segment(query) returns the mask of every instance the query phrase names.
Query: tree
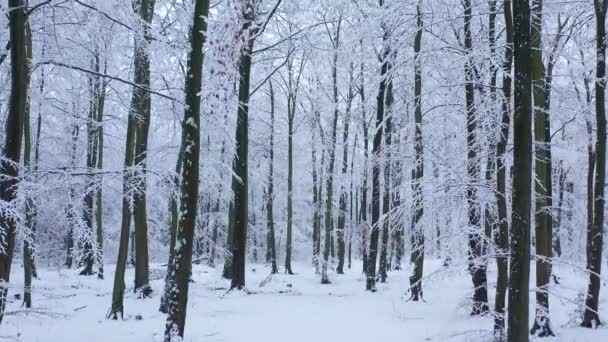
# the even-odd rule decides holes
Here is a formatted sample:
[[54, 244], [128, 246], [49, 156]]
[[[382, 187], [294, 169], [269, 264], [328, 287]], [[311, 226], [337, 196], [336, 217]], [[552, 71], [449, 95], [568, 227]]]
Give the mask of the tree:
[[343, 145], [342, 171], [342, 180], [340, 190], [338, 224], [336, 232], [338, 249], [337, 251], [338, 259], [338, 264], [335, 272], [339, 274], [344, 274], [344, 269], [346, 246], [345, 240], [346, 234], [345, 230], [346, 226], [347, 200], [348, 195], [346, 189], [345, 180], [347, 179], [348, 165], [348, 142], [349, 126], [351, 118], [351, 113], [352, 103], [354, 99], [353, 80], [353, 65], [351, 62], [349, 74], [349, 84], [347, 96], [346, 110], [343, 120], [344, 122], [343, 137], [342, 141]]
[[332, 240], [333, 222], [333, 216], [332, 212], [333, 204], [333, 188], [336, 146], [336, 141], [338, 118], [338, 91], [337, 78], [338, 56], [338, 50], [340, 42], [340, 37], [342, 18], [340, 17], [335, 25], [335, 32], [334, 36], [330, 38], [333, 50], [332, 73], [332, 83], [333, 95], [332, 99], [333, 109], [333, 117], [331, 129], [327, 175], [326, 185], [325, 220], [325, 241], [322, 265], [322, 275], [321, 284], [331, 284], [328, 275], [328, 268], [330, 252], [333, 246]]
[[534, 323], [530, 334], [536, 334], [540, 337], [554, 336], [550, 323], [549, 314], [549, 297], [547, 288], [550, 284], [552, 248], [552, 227], [553, 219], [550, 212], [549, 191], [552, 187], [551, 182], [552, 177], [551, 173], [550, 142], [546, 140], [546, 118], [548, 114], [545, 108], [545, 72], [542, 57], [542, 12], [543, 4], [542, 0], [534, 0], [532, 6], [533, 10], [531, 24], [531, 44], [532, 54], [531, 58], [532, 70], [532, 79], [534, 110], [535, 168], [536, 179], [535, 184], [536, 206], [535, 223], [536, 268], [536, 313]]
[[[271, 264], [271, 273], [274, 274], [278, 273], [278, 270], [276, 258], [276, 245], [275, 238], [274, 215], [273, 203], [274, 199], [274, 138], [275, 106], [274, 91], [272, 81], [269, 81], [270, 107], [270, 132], [269, 159], [268, 186], [266, 202], [267, 220], [267, 248], [266, 261]], [[313, 169], [313, 176], [315, 175]]]
[[414, 265], [410, 279], [410, 283], [411, 301], [417, 301], [422, 298], [422, 282], [424, 259], [424, 234], [420, 222], [424, 213], [422, 187], [422, 183], [424, 175], [424, 161], [422, 127], [422, 78], [421, 57], [420, 53], [422, 41], [423, 26], [422, 11], [422, 0], [418, 0], [416, 8], [416, 32], [414, 44], [414, 50], [415, 54], [414, 63], [414, 83], [415, 111], [414, 115], [415, 119], [415, 135], [414, 140], [415, 157], [414, 166], [412, 169], [412, 188], [413, 204], [412, 231], [411, 238], [412, 244], [411, 261]]
[[[380, 164], [374, 161], [372, 171], [372, 217], [371, 230], [367, 263], [367, 271], [366, 290], [376, 292], [376, 264], [379, 234], [380, 212]], [[388, 44], [389, 33], [385, 23], [383, 23], [383, 36], [382, 40], [383, 48], [381, 58], [380, 83], [377, 97], [376, 122], [372, 153], [375, 160], [379, 158], [381, 151], [385, 109], [385, 103], [387, 87], [388, 59], [390, 52], [390, 48]], [[379, 0], [379, 4], [381, 8], [384, 6], [384, 0]]]
[[201, 105], [200, 96], [202, 85], [202, 71], [204, 56], [203, 48], [205, 43], [207, 27], [206, 19], [209, 11], [209, 2], [205, 0], [195, 0], [193, 6], [193, 19], [189, 34], [190, 50], [188, 54], [185, 84], [185, 103], [184, 118], [182, 123], [183, 163], [181, 170], [180, 199], [180, 212], [177, 236], [177, 241], [174, 252], [173, 268], [174, 272], [169, 278], [170, 288], [168, 299], [167, 318], [164, 342], [171, 342], [178, 337], [183, 338], [184, 334], [188, 297], [188, 293], [192, 261], [192, 253], [194, 234], [196, 223], [198, 203], [199, 174], [200, 130], [200, 109]]
[[233, 166], [232, 188], [234, 199], [232, 216], [234, 221], [231, 251], [231, 289], [243, 289], [245, 285], [245, 271], [248, 216], [248, 169], [249, 121], [248, 117], [249, 111], [250, 84], [252, 57], [255, 35], [255, 0], [247, 0], [243, 2], [242, 14], [243, 18], [242, 31], [245, 41], [244, 47], [242, 49], [239, 62], [239, 72], [238, 103], [236, 133], [236, 153], [234, 157]]
[[474, 67], [472, 53], [472, 35], [471, 31], [472, 5], [470, 0], [464, 0], [464, 46], [466, 57], [464, 69], [465, 86], [467, 149], [467, 166], [468, 184], [466, 188], [466, 198], [468, 206], [468, 248], [469, 269], [474, 287], [472, 315], [484, 314], [488, 311], [486, 263], [483, 259], [483, 244], [481, 230], [481, 210], [478, 198], [478, 191], [475, 184], [479, 177], [477, 129], [477, 119], [475, 103]]
[[293, 207], [293, 140], [296, 110], [297, 106], [297, 98], [299, 90], [301, 77], [305, 62], [304, 58], [301, 59], [300, 64], [297, 71], [297, 75], [294, 75], [293, 57], [288, 57], [286, 66], [288, 75], [287, 78], [287, 103], [288, 125], [288, 178], [287, 201], [287, 237], [286, 246], [285, 273], [292, 275], [293, 273], [291, 265], [292, 253]]
[[593, 327], [599, 325], [600, 321], [598, 313], [603, 241], [604, 207], [605, 202], [604, 195], [604, 190], [606, 166], [606, 126], [605, 103], [606, 72], [605, 57], [606, 46], [605, 35], [605, 22], [607, 5], [605, 1], [595, 0], [594, 5], [596, 20], [596, 60], [595, 103], [597, 130], [595, 156], [595, 174], [593, 210], [593, 224], [588, 242], [589, 254], [588, 270], [589, 274], [589, 283], [585, 303], [585, 309], [581, 326], [586, 327]]
[[532, 92], [531, 83], [532, 72], [529, 60], [531, 52], [530, 21], [530, 8], [527, 0], [514, 0], [513, 5], [514, 21], [514, 71], [516, 75], [514, 85], [514, 123], [513, 180], [511, 246], [511, 256], [508, 297], [508, 317], [507, 342], [527, 342], [529, 338], [529, 325], [528, 321], [529, 305], [530, 239], [531, 184], [532, 178], [532, 138], [531, 129], [532, 121], [531, 117], [532, 107], [531, 96]]
[[496, 284], [494, 334], [498, 341], [505, 341], [505, 302], [508, 280], [509, 224], [507, 210], [506, 175], [505, 158], [509, 132], [511, 109], [511, 97], [513, 50], [513, 22], [511, 4], [511, 0], [506, 0], [503, 4], [505, 26], [505, 48], [503, 64], [501, 115], [498, 140], [496, 147], [496, 194], [497, 216], [497, 230], [494, 237], [496, 248], [497, 277]]
[[[23, 240], [23, 257], [24, 279], [24, 306], [31, 309], [32, 303], [32, 284], [33, 262], [35, 219], [35, 204], [34, 200], [31, 196], [27, 196], [25, 206], [25, 230]], [[31, 163], [31, 152], [32, 148], [31, 143], [31, 103], [30, 95], [27, 94], [26, 104], [23, 116], [23, 129], [24, 151], [23, 155], [25, 172], [31, 177], [31, 173], [33, 169]], [[32, 42], [32, 34], [29, 23], [26, 26], [27, 69], [27, 77], [26, 82], [29, 86], [31, 79]]]
[[[382, 283], [386, 282], [388, 264], [389, 236], [390, 217], [391, 193], [391, 156], [392, 134], [393, 127], [392, 120], [392, 106], [394, 101], [393, 88], [392, 63], [389, 61], [387, 65], [387, 81], [386, 92], [384, 102], [385, 117], [384, 130], [384, 153], [383, 157], [384, 167], [384, 189], [382, 199], [382, 227], [379, 266], [379, 276]], [[392, 58], [387, 55], [387, 58]]]
[[[23, 116], [28, 102], [29, 74], [27, 58], [26, 21], [27, 0], [9, 0], [9, 20], [11, 75], [11, 89], [9, 101], [9, 108], [5, 123], [5, 138], [0, 165], [0, 200], [6, 203], [12, 202], [16, 197], [18, 182], [18, 167], [21, 155]], [[3, 318], [8, 298], [8, 287], [14, 250], [17, 223], [15, 216], [2, 209], [0, 213], [0, 227], [2, 234], [0, 234], [0, 324]]]
[[141, 86], [133, 89], [132, 111], [134, 128], [134, 151], [133, 159], [134, 173], [133, 177], [135, 189], [133, 197], [133, 210], [135, 237], [135, 291], [141, 297], [149, 297], [152, 291], [149, 282], [148, 233], [146, 200], [146, 176], [147, 154], [148, 135], [150, 123], [151, 103], [151, 96], [149, 91], [150, 85], [150, 68], [149, 45], [151, 41], [150, 28], [154, 14], [155, 0], [133, 0], [133, 7], [136, 14], [141, 20], [142, 27], [135, 34], [134, 63], [134, 83]]

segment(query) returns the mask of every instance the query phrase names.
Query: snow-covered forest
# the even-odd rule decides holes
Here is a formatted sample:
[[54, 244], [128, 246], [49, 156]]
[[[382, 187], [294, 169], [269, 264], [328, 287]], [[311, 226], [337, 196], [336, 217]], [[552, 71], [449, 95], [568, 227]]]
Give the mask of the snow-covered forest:
[[509, 341], [607, 341], [608, 293], [604, 249], [606, 162], [606, 1], [600, 0], [1, 0], [0, 7], [0, 189], [0, 341], [267, 341]]

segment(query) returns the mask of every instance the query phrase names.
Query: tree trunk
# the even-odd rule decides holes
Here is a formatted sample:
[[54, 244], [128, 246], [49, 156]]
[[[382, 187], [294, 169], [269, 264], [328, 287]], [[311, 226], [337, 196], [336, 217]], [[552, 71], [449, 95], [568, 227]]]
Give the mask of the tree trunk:
[[534, 118], [535, 162], [535, 199], [536, 203], [535, 224], [536, 270], [536, 305], [535, 320], [530, 333], [539, 337], [554, 336], [550, 323], [549, 312], [549, 300], [548, 287], [550, 283], [552, 248], [552, 222], [551, 209], [549, 201], [551, 182], [550, 141], [546, 141], [546, 122], [547, 112], [545, 96], [545, 75], [542, 57], [542, 0], [533, 0], [532, 4], [531, 39], [531, 47], [532, 53], [531, 58]]
[[386, 115], [384, 128], [385, 132], [384, 161], [384, 184], [382, 211], [382, 228], [381, 249], [379, 261], [379, 274], [381, 283], [385, 283], [387, 276], [389, 241], [390, 212], [391, 182], [391, 162], [392, 126], [392, 115], [393, 91], [393, 83], [391, 73], [392, 66], [389, 61], [387, 68], [387, 73], [388, 77], [387, 84], [385, 103], [384, 103]]
[[532, 137], [531, 130], [532, 124], [531, 79], [532, 73], [529, 59], [531, 54], [530, 35], [530, 8], [527, 0], [515, 0], [513, 4], [514, 22], [514, 60], [515, 64], [514, 101], [514, 129], [512, 221], [511, 238], [511, 257], [508, 298], [509, 302], [507, 340], [511, 342], [527, 342], [529, 338], [529, 283], [530, 261], [530, 225], [532, 170]]
[[[66, 242], [66, 258], [65, 265], [68, 269], [72, 268], [74, 252], [74, 230], [75, 222], [74, 207], [73, 203], [76, 196], [74, 187], [71, 183], [68, 190], [68, 203], [66, 212], [68, 227]], [[73, 124], [71, 138], [71, 144], [70, 167], [72, 170], [76, 167], [76, 163], [78, 142], [79, 128], [78, 124], [75, 119]]]
[[302, 59], [297, 75], [294, 80], [293, 69], [293, 59], [289, 58], [287, 62], [287, 69], [288, 73], [287, 88], [288, 132], [288, 180], [287, 203], [287, 233], [285, 267], [285, 273], [292, 275], [293, 273], [291, 264], [292, 254], [293, 206], [293, 136], [295, 133], [294, 129], [297, 101], [297, 97], [299, 89], [299, 81], [302, 74], [304, 63], [304, 59]]
[[155, 0], [133, 0], [134, 11], [141, 20], [141, 27], [140, 32], [136, 32], [135, 38], [134, 61], [134, 83], [141, 86], [133, 88], [133, 95], [131, 112], [134, 117], [135, 134], [134, 139], [134, 176], [136, 191], [134, 191], [133, 206], [133, 212], [135, 236], [135, 283], [134, 290], [140, 298], [149, 297], [152, 291], [149, 278], [148, 233], [146, 201], [146, 174], [148, 135], [150, 123], [151, 105], [150, 91], [145, 90], [150, 88], [150, 59], [149, 55], [150, 29], [154, 13]]
[[[31, 196], [27, 196], [25, 202], [25, 230], [23, 240], [24, 290], [23, 303], [26, 308], [31, 308], [32, 304], [32, 285], [34, 238], [36, 208], [34, 200]], [[27, 94], [25, 110], [23, 114], [24, 166], [24, 170], [29, 181], [33, 180], [31, 160], [31, 126], [30, 122], [31, 114], [30, 94]], [[30, 85], [31, 77], [32, 43], [32, 35], [29, 23], [26, 26], [26, 35], [27, 75], [26, 84]]]
[[243, 16], [245, 21], [242, 29], [243, 33], [249, 31], [252, 36], [248, 36], [248, 42], [241, 53], [239, 71], [240, 76], [238, 97], [239, 103], [237, 115], [236, 138], [236, 153], [233, 164], [232, 188], [234, 196], [233, 219], [234, 219], [233, 236], [231, 250], [231, 264], [232, 268], [231, 289], [245, 289], [245, 271], [248, 216], [248, 151], [249, 137], [248, 122], [250, 83], [252, 55], [255, 30], [251, 29], [255, 19], [254, 0], [249, 0], [243, 6]]
[[423, 28], [422, 9], [422, 0], [418, 0], [416, 10], [416, 32], [414, 44], [414, 50], [415, 54], [414, 63], [414, 73], [415, 79], [414, 87], [415, 92], [414, 96], [415, 100], [415, 138], [414, 136], [415, 159], [414, 166], [412, 170], [412, 178], [413, 210], [411, 239], [412, 249], [410, 261], [413, 265], [412, 273], [410, 277], [410, 289], [412, 301], [419, 301], [423, 296], [422, 285], [425, 245], [424, 232], [420, 222], [424, 213], [424, 207], [422, 187], [422, 183], [424, 175], [424, 159], [423, 146], [422, 123], [422, 71], [420, 51], [421, 49]]
[[344, 270], [346, 247], [346, 240], [345, 242], [346, 232], [347, 192], [345, 182], [346, 182], [348, 169], [348, 139], [350, 119], [352, 104], [354, 98], [353, 81], [353, 65], [351, 62], [349, 76], [349, 87], [347, 97], [347, 104], [343, 122], [344, 127], [342, 140], [343, 150], [342, 168], [341, 172], [342, 178], [340, 189], [338, 221], [336, 233], [338, 250], [337, 248], [338, 264], [336, 269], [336, 273], [343, 274]]
[[333, 95], [333, 108], [334, 106], [332, 128], [330, 139], [328, 169], [326, 185], [325, 230], [325, 242], [322, 266], [322, 284], [331, 284], [328, 275], [328, 269], [330, 250], [331, 249], [333, 253], [333, 241], [332, 237], [333, 217], [332, 209], [333, 205], [333, 181], [335, 161], [336, 141], [338, 114], [338, 93], [337, 76], [338, 54], [338, 50], [340, 38], [341, 20], [340, 18], [337, 23], [335, 36], [332, 40], [334, 52], [333, 57], [332, 73]]
[[[28, 99], [28, 69], [26, 39], [26, 22], [27, 0], [9, 0], [9, 21], [11, 64], [11, 90], [9, 102], [9, 108], [5, 123], [5, 139], [0, 166], [0, 201], [11, 202], [15, 200], [17, 191], [19, 170], [17, 166], [20, 160], [22, 139], [23, 117]], [[13, 257], [17, 222], [11, 217], [2, 212], [0, 216], [0, 227], [2, 227], [2, 234], [0, 234], [0, 279], [0, 324], [3, 318], [7, 300], [8, 286], [10, 278], [11, 265]]]
[[[269, 164], [268, 189], [266, 206], [267, 216], [267, 226], [268, 230], [267, 235], [267, 260], [271, 265], [271, 273], [275, 275], [278, 271], [276, 256], [276, 243], [274, 221], [274, 172], [274, 129], [275, 113], [274, 90], [271, 80], [269, 81], [270, 101], [270, 113], [271, 117], [270, 126]], [[315, 175], [313, 168], [313, 176]], [[315, 214], [317, 208], [315, 206]], [[314, 164], [314, 157], [313, 159], [313, 166]]]
[[[372, 154], [374, 159], [372, 175], [372, 217], [369, 252], [367, 264], [366, 290], [376, 292], [376, 264], [379, 235], [380, 213], [380, 166], [377, 161], [380, 156], [381, 150], [384, 119], [386, 90], [387, 84], [388, 58], [390, 51], [388, 44], [388, 30], [383, 25], [383, 47], [382, 60], [379, 89], [377, 99], [376, 123]], [[379, 0], [380, 6], [382, 8], [385, 0]]]
[[313, 125], [312, 129], [313, 139], [311, 151], [312, 151], [312, 164], [313, 168], [312, 172], [313, 184], [313, 234], [312, 238], [313, 246], [312, 250], [313, 254], [312, 262], [315, 269], [315, 273], [320, 273], [320, 266], [319, 262], [320, 252], [321, 214], [320, 216], [321, 204], [321, 193], [319, 176], [317, 172], [317, 164], [316, 147], [315, 143], [316, 139], [316, 127]]
[[164, 341], [170, 342], [178, 338], [183, 339], [185, 326], [189, 284], [192, 264], [192, 249], [197, 216], [199, 181], [200, 123], [200, 96], [202, 85], [202, 69], [204, 57], [203, 49], [207, 28], [206, 18], [208, 14], [209, 4], [208, 0], [196, 0], [193, 5], [193, 23], [189, 33], [190, 41], [190, 48], [187, 61], [187, 76], [185, 82], [185, 102], [184, 119], [182, 125], [182, 137], [183, 165], [181, 170], [180, 213], [177, 236], [177, 243], [174, 252], [173, 272], [169, 280], [168, 313]]
[[[171, 193], [171, 196], [169, 202], [170, 224], [170, 241], [169, 256], [166, 273], [164, 290], [161, 298], [161, 302], [158, 310], [163, 313], [168, 313], [168, 300], [171, 289], [171, 277], [174, 271], [175, 261], [175, 251], [179, 222], [179, 214], [178, 210], [179, 202], [179, 197], [180, 181], [179, 176], [183, 167], [184, 149], [186, 145], [184, 141], [186, 135], [182, 134], [178, 156], [175, 168], [175, 174], [172, 180], [172, 185], [174, 188]], [[219, 205], [219, 198], [218, 200], [218, 207]]]
[[605, 75], [605, 52], [606, 48], [605, 35], [605, 21], [607, 4], [605, 1], [595, 0], [594, 5], [596, 17], [596, 72], [595, 91], [597, 134], [596, 143], [596, 156], [594, 193], [593, 224], [589, 242], [590, 250], [588, 267], [589, 275], [589, 284], [585, 304], [585, 309], [581, 326], [586, 327], [593, 327], [599, 325], [600, 321], [598, 313], [601, 269], [603, 241], [604, 207], [604, 193], [606, 161], [606, 126], [605, 103], [605, 88], [606, 84]]
[[474, 69], [472, 53], [472, 35], [471, 31], [472, 9], [471, 0], [464, 0], [464, 47], [467, 55], [464, 67], [467, 139], [467, 166], [468, 184], [466, 188], [466, 198], [468, 206], [468, 249], [469, 271], [471, 275], [474, 289], [472, 315], [484, 314], [488, 312], [486, 265], [486, 261], [483, 256], [483, 246], [481, 220], [481, 211], [476, 183], [479, 177], [479, 169], [477, 133], [477, 119], [474, 96]]
[[498, 342], [504, 341], [506, 337], [505, 330], [505, 303], [508, 281], [509, 226], [507, 207], [506, 178], [505, 156], [509, 132], [511, 110], [510, 106], [511, 102], [511, 98], [513, 49], [513, 22], [511, 4], [511, 0], [505, 0], [503, 9], [506, 26], [505, 31], [506, 39], [503, 66], [501, 113], [498, 141], [496, 148], [496, 184], [497, 226], [497, 231], [494, 237], [496, 252], [497, 273], [495, 302], [494, 335]]

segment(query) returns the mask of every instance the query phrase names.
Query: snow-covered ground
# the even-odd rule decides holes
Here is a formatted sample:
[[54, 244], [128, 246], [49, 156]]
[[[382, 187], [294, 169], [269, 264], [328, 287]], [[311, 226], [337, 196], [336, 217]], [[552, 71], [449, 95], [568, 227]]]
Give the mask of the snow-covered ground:
[[[294, 264], [295, 276], [277, 275], [259, 287], [269, 274], [268, 269], [261, 265], [247, 267], [248, 292], [227, 292], [228, 283], [220, 278], [221, 266], [216, 269], [195, 265], [190, 292], [185, 341], [268, 342], [337, 342], [380, 341], [384, 342], [423, 341], [491, 341], [492, 317], [469, 317], [469, 299], [472, 285], [465, 266], [452, 266], [447, 272], [438, 260], [425, 263], [425, 275], [441, 270], [424, 282], [425, 302], [408, 302], [406, 294], [409, 270], [391, 272], [387, 284], [379, 284], [377, 294], [364, 291], [365, 282], [358, 263], [344, 275], [331, 274], [332, 285], [320, 285], [319, 278], [308, 264]], [[41, 279], [35, 281], [33, 310], [25, 310], [14, 296], [22, 287], [22, 270], [15, 265], [7, 315], [0, 328], [0, 340], [31, 342], [118, 342], [161, 341], [164, 328], [165, 316], [157, 311], [164, 273], [160, 265], [152, 268], [154, 295], [151, 299], [139, 300], [129, 289], [125, 303], [126, 318], [121, 321], [106, 320], [105, 315], [110, 305], [114, 266], [108, 266], [105, 280], [79, 276], [72, 270], [40, 270]], [[551, 303], [553, 325], [558, 337], [541, 340], [571, 342], [608, 341], [608, 328], [602, 327], [594, 331], [577, 327], [579, 301], [577, 297], [585, 288], [588, 278], [581, 272], [564, 266], [555, 270], [560, 278], [560, 285], [553, 285]], [[602, 300], [600, 317], [608, 320], [608, 300]], [[493, 302], [495, 272], [489, 273], [491, 302]], [[132, 270], [128, 270], [127, 285], [132, 287]], [[534, 296], [531, 292], [531, 314], [534, 309]], [[603, 286], [602, 297], [607, 298], [608, 290]], [[134, 319], [141, 314], [142, 320]]]

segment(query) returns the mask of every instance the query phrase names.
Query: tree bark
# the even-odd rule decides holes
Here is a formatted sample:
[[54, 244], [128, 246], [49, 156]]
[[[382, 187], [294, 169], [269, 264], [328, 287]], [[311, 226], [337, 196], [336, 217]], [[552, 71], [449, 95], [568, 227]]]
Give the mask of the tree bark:
[[530, 225], [532, 166], [532, 137], [531, 130], [532, 124], [531, 79], [532, 73], [529, 59], [531, 54], [530, 33], [530, 8], [527, 0], [515, 0], [513, 4], [514, 22], [514, 62], [515, 66], [514, 99], [514, 141], [512, 218], [511, 241], [511, 256], [508, 301], [509, 305], [508, 318], [507, 341], [512, 342], [527, 342], [529, 338], [529, 284], [530, 262]]
[[135, 134], [134, 139], [134, 174], [135, 188], [133, 202], [133, 212], [135, 236], [135, 284], [134, 291], [142, 298], [149, 297], [152, 291], [149, 278], [148, 233], [146, 195], [146, 174], [148, 135], [150, 123], [151, 105], [150, 92], [145, 89], [150, 89], [150, 59], [149, 54], [150, 28], [154, 14], [155, 0], [133, 0], [133, 7], [136, 14], [141, 20], [141, 27], [140, 32], [136, 32], [135, 39], [134, 62], [134, 83], [142, 86], [133, 89], [132, 110], [134, 117]]
[[472, 35], [471, 31], [472, 9], [471, 0], [464, 0], [464, 46], [466, 53], [466, 59], [464, 68], [467, 136], [467, 166], [468, 184], [466, 188], [466, 198], [468, 206], [468, 249], [469, 269], [474, 287], [472, 315], [484, 314], [488, 312], [486, 261], [483, 256], [483, 248], [481, 218], [481, 210], [479, 202], [478, 190], [475, 184], [479, 177], [479, 169], [477, 133], [477, 121], [474, 94], [474, 70], [472, 51]]
[[504, 18], [506, 24], [505, 31], [506, 40], [503, 66], [501, 113], [498, 142], [496, 148], [496, 190], [497, 220], [497, 231], [494, 237], [496, 252], [497, 273], [495, 302], [494, 335], [497, 341], [501, 342], [506, 339], [505, 328], [505, 305], [508, 282], [509, 225], [507, 207], [506, 176], [505, 157], [508, 140], [511, 111], [511, 100], [513, 49], [513, 24], [511, 0], [505, 0], [503, 4]]
[[532, 52], [531, 59], [534, 112], [535, 167], [535, 199], [536, 203], [535, 224], [536, 270], [536, 303], [535, 320], [530, 333], [539, 337], [554, 336], [550, 323], [549, 312], [549, 300], [548, 287], [550, 283], [552, 248], [552, 219], [550, 203], [551, 174], [550, 143], [546, 138], [547, 111], [545, 95], [545, 76], [544, 63], [542, 59], [542, 16], [543, 0], [533, 0], [532, 4], [531, 37], [531, 46]]
[[349, 74], [349, 85], [348, 89], [346, 109], [343, 121], [344, 128], [343, 131], [342, 143], [343, 147], [342, 170], [341, 169], [342, 181], [340, 187], [338, 222], [336, 233], [338, 249], [337, 248], [338, 264], [336, 269], [336, 273], [343, 274], [344, 270], [346, 247], [346, 226], [347, 198], [348, 196], [345, 183], [348, 176], [348, 142], [349, 128], [352, 104], [354, 98], [353, 81], [353, 65], [351, 62]]
[[413, 209], [411, 240], [412, 249], [410, 261], [413, 265], [412, 273], [409, 280], [411, 297], [411, 301], [419, 301], [423, 296], [422, 285], [425, 245], [424, 232], [420, 222], [424, 213], [424, 206], [422, 188], [422, 183], [424, 175], [424, 159], [422, 125], [422, 70], [420, 53], [422, 41], [423, 20], [422, 15], [422, 0], [418, 0], [416, 10], [416, 32], [414, 44], [414, 50], [415, 54], [414, 63], [414, 72], [415, 134], [414, 141], [415, 157], [414, 166], [412, 170], [412, 196]]
[[185, 102], [184, 119], [182, 124], [183, 164], [181, 171], [180, 198], [179, 220], [173, 267], [174, 271], [169, 280], [168, 313], [164, 341], [170, 342], [178, 338], [183, 338], [184, 334], [190, 277], [192, 264], [192, 249], [197, 216], [199, 181], [200, 123], [200, 95], [202, 87], [202, 79], [204, 54], [203, 49], [205, 43], [207, 27], [206, 19], [209, 11], [209, 0], [196, 0], [193, 5], [193, 19], [189, 34], [190, 40], [190, 50], [188, 54], [186, 78], [185, 83]]
[[338, 94], [337, 75], [338, 51], [340, 38], [341, 18], [337, 22], [335, 35], [332, 39], [333, 49], [334, 49], [332, 69], [333, 99], [333, 119], [330, 138], [329, 155], [326, 188], [325, 219], [325, 242], [322, 266], [322, 275], [321, 284], [331, 284], [328, 275], [328, 269], [330, 250], [333, 251], [333, 241], [332, 237], [333, 225], [333, 215], [332, 211], [333, 203], [333, 187], [335, 160], [338, 113]]
[[605, 22], [607, 2], [599, 0], [595, 0], [594, 5], [596, 17], [596, 69], [595, 92], [597, 133], [596, 140], [596, 156], [593, 210], [593, 224], [589, 238], [588, 244], [590, 248], [588, 268], [589, 274], [589, 284], [585, 304], [585, 309], [581, 326], [586, 327], [593, 327], [601, 324], [598, 312], [599, 304], [600, 281], [603, 243], [604, 205], [605, 204], [604, 193], [606, 165], [606, 126], [605, 103], [606, 70], [605, 59], [606, 45], [605, 36]]
[[243, 16], [245, 21], [242, 28], [243, 34], [247, 34], [248, 40], [240, 56], [239, 72], [240, 76], [238, 97], [239, 103], [237, 114], [236, 139], [236, 153], [233, 163], [232, 191], [234, 196], [233, 213], [234, 224], [231, 251], [231, 264], [232, 268], [231, 289], [245, 289], [245, 271], [248, 216], [248, 151], [249, 137], [248, 120], [250, 87], [251, 65], [255, 31], [252, 27], [255, 19], [255, 0], [247, 0], [243, 6]]
[[[21, 152], [23, 119], [23, 114], [26, 109], [28, 94], [28, 69], [26, 39], [26, 22], [27, 0], [9, 0], [9, 24], [11, 63], [11, 89], [9, 101], [9, 108], [5, 123], [5, 141], [2, 153], [2, 160], [0, 164], [0, 200], [10, 202], [15, 201], [18, 183], [18, 166]], [[15, 242], [16, 228], [16, 220], [3, 210], [0, 216], [0, 228], [2, 232], [0, 236], [0, 281], [0, 324], [3, 318], [7, 300], [8, 289]]]
[[[376, 292], [376, 267], [378, 243], [379, 238], [380, 210], [380, 166], [377, 161], [380, 156], [381, 150], [384, 120], [385, 106], [385, 100], [387, 84], [388, 60], [390, 53], [390, 49], [388, 45], [388, 30], [383, 23], [383, 45], [382, 62], [380, 74], [380, 81], [377, 99], [376, 122], [372, 155], [376, 162], [373, 163], [372, 178], [372, 217], [368, 257], [367, 261], [366, 290]], [[379, 0], [380, 7], [384, 6], [384, 0]]]
[[[270, 125], [270, 135], [269, 158], [268, 188], [266, 206], [267, 216], [267, 260], [271, 265], [271, 273], [275, 275], [278, 271], [276, 256], [276, 242], [274, 220], [274, 141], [274, 130], [275, 114], [274, 89], [271, 81], [269, 81], [270, 101], [270, 114], [271, 118]], [[313, 177], [315, 174], [313, 168]], [[315, 205], [315, 214], [317, 209]], [[313, 159], [313, 165], [314, 163], [314, 157]]]

